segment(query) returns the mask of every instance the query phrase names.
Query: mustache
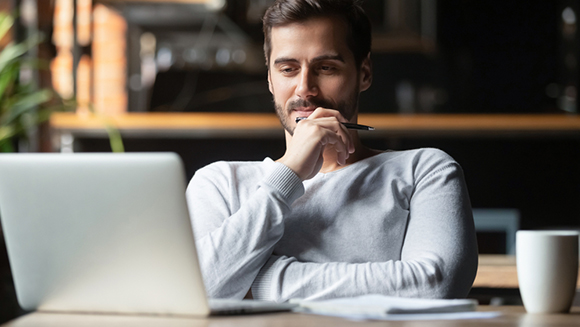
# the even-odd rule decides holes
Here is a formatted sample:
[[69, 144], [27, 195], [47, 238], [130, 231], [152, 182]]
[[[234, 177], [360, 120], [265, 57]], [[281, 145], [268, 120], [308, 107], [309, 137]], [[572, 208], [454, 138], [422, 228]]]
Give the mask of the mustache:
[[322, 99], [314, 99], [308, 100], [302, 99], [298, 99], [294, 101], [293, 101], [289, 104], [288, 109], [289, 112], [298, 108], [305, 107], [321, 107], [329, 109], [337, 109], [335, 105], [329, 102]]

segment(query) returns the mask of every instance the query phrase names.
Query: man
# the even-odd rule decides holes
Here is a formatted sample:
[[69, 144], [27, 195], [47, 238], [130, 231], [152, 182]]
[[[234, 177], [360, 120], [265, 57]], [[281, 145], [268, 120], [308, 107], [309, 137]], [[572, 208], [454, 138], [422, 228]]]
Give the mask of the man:
[[[352, 296], [374, 293], [406, 297], [450, 298], [467, 296], [477, 269], [477, 249], [470, 204], [461, 169], [455, 161], [443, 152], [433, 149], [382, 152], [364, 147], [355, 131], [346, 129], [341, 122], [357, 122], [359, 93], [369, 88], [372, 81], [370, 54], [370, 23], [361, 8], [351, 0], [278, 0], [264, 15], [265, 50], [269, 87], [274, 99], [276, 111], [285, 130], [287, 150], [277, 162], [267, 158], [261, 162], [218, 162], [198, 170], [188, 187], [187, 196], [203, 274], [208, 294], [215, 298], [242, 298], [249, 294], [258, 299], [285, 301], [293, 298], [316, 299]], [[308, 118], [296, 123], [296, 117]]]

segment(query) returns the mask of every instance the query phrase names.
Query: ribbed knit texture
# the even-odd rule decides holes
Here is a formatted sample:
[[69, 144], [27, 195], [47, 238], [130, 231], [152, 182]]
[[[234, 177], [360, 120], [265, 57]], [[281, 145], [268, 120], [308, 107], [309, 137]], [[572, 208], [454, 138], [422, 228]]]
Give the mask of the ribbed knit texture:
[[293, 171], [283, 164], [279, 163], [274, 163], [274, 168], [270, 174], [266, 176], [262, 183], [271, 186], [275, 190], [276, 190], [285, 198], [289, 204], [293, 203], [297, 199], [304, 194], [304, 187], [301, 180]]

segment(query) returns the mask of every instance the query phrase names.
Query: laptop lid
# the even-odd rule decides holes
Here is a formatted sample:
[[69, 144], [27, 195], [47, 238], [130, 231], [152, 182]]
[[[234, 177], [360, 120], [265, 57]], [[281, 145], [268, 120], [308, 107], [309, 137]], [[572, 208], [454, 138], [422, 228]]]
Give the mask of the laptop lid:
[[123, 154], [101, 153], [77, 154], [0, 154], [0, 216], [19, 304], [27, 310], [159, 314], [208, 315], [209, 310], [185, 199], [185, 177], [181, 160], [174, 153], [137, 153]]

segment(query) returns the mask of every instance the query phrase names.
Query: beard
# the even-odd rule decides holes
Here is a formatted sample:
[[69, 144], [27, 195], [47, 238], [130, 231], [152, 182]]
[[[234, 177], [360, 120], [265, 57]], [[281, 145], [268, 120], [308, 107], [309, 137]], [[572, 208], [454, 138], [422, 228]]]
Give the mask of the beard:
[[308, 100], [300, 99], [295, 100], [289, 103], [288, 107], [284, 109], [283, 105], [276, 102], [274, 96], [273, 98], [275, 109], [279, 119], [284, 129], [293, 137], [295, 126], [296, 128], [295, 122], [290, 121], [290, 115], [294, 109], [302, 107], [319, 107], [336, 110], [346, 119], [350, 121], [357, 112], [359, 95], [357, 87], [347, 99], [337, 102], [321, 98], [313, 98]]

